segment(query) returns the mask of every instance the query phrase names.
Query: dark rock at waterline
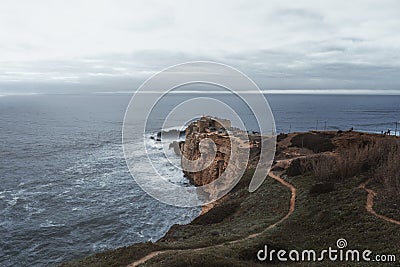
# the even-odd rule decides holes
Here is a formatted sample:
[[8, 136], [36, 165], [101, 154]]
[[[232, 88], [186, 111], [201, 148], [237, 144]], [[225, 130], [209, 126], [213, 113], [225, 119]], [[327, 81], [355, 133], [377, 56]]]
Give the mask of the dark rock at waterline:
[[160, 138], [156, 138], [153, 136], [151, 136], [150, 139], [160, 142], [162, 140]]

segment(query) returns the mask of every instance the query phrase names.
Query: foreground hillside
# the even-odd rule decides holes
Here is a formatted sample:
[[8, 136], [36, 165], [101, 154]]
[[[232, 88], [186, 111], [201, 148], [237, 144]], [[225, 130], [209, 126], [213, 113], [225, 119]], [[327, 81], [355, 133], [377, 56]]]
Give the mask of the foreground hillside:
[[[143, 243], [97, 254], [81, 260], [63, 264], [62, 266], [131, 266], [142, 264], [146, 266], [260, 266], [265, 264], [278, 263], [277, 259], [261, 261], [257, 259], [257, 253], [267, 245], [269, 250], [311, 250], [320, 251], [329, 247], [335, 247], [338, 239], [346, 239], [348, 249], [371, 250], [374, 254], [389, 255], [396, 254], [398, 263], [384, 263], [389, 266], [398, 266], [400, 258], [400, 201], [398, 191], [400, 187], [400, 177], [397, 169], [400, 152], [399, 138], [353, 132], [310, 132], [279, 136], [275, 163], [269, 177], [255, 193], [248, 193], [247, 187], [251, 177], [251, 168], [246, 172], [245, 176], [230, 194], [221, 201], [216, 206], [187, 225], [174, 225], [162, 239], [154, 243]], [[322, 262], [285, 262], [282, 266], [292, 265], [309, 266], [321, 266]], [[333, 262], [325, 260], [323, 266], [355, 266], [355, 262]], [[376, 266], [376, 262], [360, 262], [358, 266]]]

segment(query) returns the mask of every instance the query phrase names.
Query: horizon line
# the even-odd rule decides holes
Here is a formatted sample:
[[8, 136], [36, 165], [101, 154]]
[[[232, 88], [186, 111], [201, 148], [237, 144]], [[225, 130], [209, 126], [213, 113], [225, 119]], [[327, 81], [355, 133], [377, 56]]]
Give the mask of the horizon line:
[[[361, 89], [272, 89], [270, 90], [264, 90], [256, 91], [252, 90], [246, 91], [240, 91], [237, 93], [244, 94], [259, 94], [260, 92], [263, 94], [305, 94], [328, 95], [400, 95], [400, 90], [383, 90]], [[175, 91], [171, 91], [168, 93], [175, 94], [230, 94], [233, 92], [227, 90], [223, 91], [207, 90], [177, 90]], [[139, 91], [135, 90], [133, 91], [98, 91], [93, 93], [98, 94], [128, 94], [137, 93], [150, 94], [154, 94], [165, 93], [162, 91]]]
[[[240, 91], [237, 93], [244, 94], [253, 94], [274, 95], [384, 95], [392, 96], [400, 95], [400, 90], [383, 90], [361, 89], [278, 89], [272, 89], [270, 90], [264, 90], [256, 91], [252, 90], [246, 91]], [[57, 95], [80, 94], [132, 94], [136, 93], [145, 94], [155, 94], [166, 93], [163, 91], [139, 91], [136, 89], [131, 91], [126, 90], [116, 91], [94, 91], [79, 92], [73, 91], [69, 92], [66, 90], [62, 92], [17, 92], [13, 93], [9, 92], [0, 92], [0, 97], [11, 96], [46, 95]], [[174, 91], [170, 91], [169, 94], [232, 94], [233, 92], [225, 90], [226, 91], [204, 90], [178, 90]]]

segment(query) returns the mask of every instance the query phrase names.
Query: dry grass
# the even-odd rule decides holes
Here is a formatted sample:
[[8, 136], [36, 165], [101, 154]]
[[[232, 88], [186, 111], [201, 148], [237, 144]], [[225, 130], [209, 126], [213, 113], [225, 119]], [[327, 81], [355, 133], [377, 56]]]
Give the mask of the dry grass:
[[386, 150], [384, 153], [385, 157], [381, 157], [381, 160], [374, 173], [374, 180], [379, 182], [383, 184], [388, 193], [398, 196], [398, 193], [400, 189], [400, 170], [399, 166], [400, 154], [400, 142], [398, 141], [391, 145], [387, 146]]
[[381, 138], [379, 139], [371, 139], [362, 145], [355, 145], [351, 147], [339, 149], [336, 154], [320, 154], [310, 158], [306, 161], [301, 161], [303, 169], [311, 169], [312, 174], [324, 181], [332, 182], [341, 181], [360, 174], [369, 174], [373, 179], [373, 181], [383, 185], [386, 191], [390, 194], [397, 195], [400, 189], [400, 170], [399, 166], [400, 152], [400, 140], [392, 138]]

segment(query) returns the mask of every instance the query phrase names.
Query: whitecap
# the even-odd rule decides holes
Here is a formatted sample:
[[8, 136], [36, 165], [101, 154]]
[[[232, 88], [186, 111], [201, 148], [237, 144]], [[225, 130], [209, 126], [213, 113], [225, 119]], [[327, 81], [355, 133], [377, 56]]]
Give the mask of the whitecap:
[[66, 225], [64, 224], [60, 224], [54, 223], [54, 222], [50, 220], [46, 220], [46, 222], [45, 223], [41, 223], [40, 226], [42, 228], [58, 227], [61, 227]]
[[19, 198], [18, 196], [14, 196], [12, 199], [7, 201], [7, 202], [10, 206], [14, 206], [17, 202]]
[[45, 208], [41, 208], [33, 207], [28, 204], [26, 204], [25, 206], [24, 204], [24, 209], [28, 211], [29, 213], [29, 215], [39, 214], [43, 212], [44, 210], [45, 212]]

